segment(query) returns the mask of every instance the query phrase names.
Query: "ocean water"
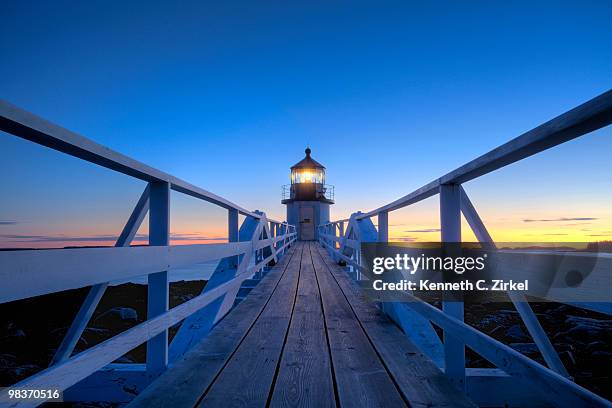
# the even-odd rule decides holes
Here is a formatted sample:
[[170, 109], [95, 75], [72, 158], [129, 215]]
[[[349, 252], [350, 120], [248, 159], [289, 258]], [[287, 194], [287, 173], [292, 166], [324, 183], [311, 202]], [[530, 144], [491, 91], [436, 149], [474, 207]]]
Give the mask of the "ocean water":
[[[183, 281], [208, 280], [218, 265], [219, 260], [192, 265], [188, 267], [169, 269], [169, 278], [170, 282]], [[147, 284], [147, 275], [142, 276], [125, 280], [111, 282], [112, 286], [128, 283]]]

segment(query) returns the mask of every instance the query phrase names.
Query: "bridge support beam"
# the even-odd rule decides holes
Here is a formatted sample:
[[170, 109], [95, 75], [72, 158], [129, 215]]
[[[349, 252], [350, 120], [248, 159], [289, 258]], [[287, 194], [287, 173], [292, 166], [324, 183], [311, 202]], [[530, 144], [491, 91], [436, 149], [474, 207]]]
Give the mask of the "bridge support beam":
[[389, 225], [388, 218], [388, 212], [385, 211], [378, 214], [378, 241], [381, 242], [388, 242], [389, 238], [389, 234], [388, 229]]
[[[460, 185], [456, 184], [440, 185], [440, 208], [441, 242], [456, 243], [461, 242], [461, 214]], [[459, 388], [465, 390], [465, 345], [460, 339], [444, 331], [445, 372], [449, 379]], [[463, 301], [453, 300], [443, 300], [443, 311], [450, 316], [462, 321], [464, 318], [464, 306]]]
[[[169, 246], [170, 188], [169, 183], [165, 182], [150, 183], [149, 243], [152, 246]], [[164, 313], [168, 310], [169, 290], [168, 271], [161, 271], [148, 275], [148, 298], [147, 302], [148, 320]], [[168, 329], [151, 338], [147, 343], [146, 363], [147, 367], [147, 376], [152, 379], [158, 376], [167, 368], [168, 360]]]
[[[228, 242], [239, 242], [239, 215], [237, 210], [233, 209], [228, 209]], [[239, 256], [231, 257], [229, 267], [233, 269], [237, 269], [239, 262]]]
[[[342, 246], [345, 238], [345, 223], [346, 222], [342, 221], [338, 223], [339, 235], [341, 239], [339, 243], [339, 250]], [[345, 261], [340, 258], [340, 257], [336, 255], [336, 262], [340, 263]], [[336, 249], [336, 247], [334, 244], [334, 249]]]

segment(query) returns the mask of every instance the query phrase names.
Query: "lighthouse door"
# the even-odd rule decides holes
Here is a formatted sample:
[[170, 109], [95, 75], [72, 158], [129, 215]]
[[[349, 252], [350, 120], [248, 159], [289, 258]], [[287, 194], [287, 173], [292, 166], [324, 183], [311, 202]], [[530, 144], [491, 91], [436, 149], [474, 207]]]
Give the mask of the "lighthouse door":
[[306, 241], [310, 240], [314, 240], [314, 212], [313, 207], [309, 206], [301, 206], [300, 209], [300, 240]]

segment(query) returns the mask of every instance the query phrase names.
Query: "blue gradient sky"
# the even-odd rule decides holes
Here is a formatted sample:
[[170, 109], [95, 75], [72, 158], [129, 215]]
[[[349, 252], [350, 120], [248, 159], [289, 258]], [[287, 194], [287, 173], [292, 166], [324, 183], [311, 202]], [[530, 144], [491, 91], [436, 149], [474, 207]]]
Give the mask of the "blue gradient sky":
[[[0, 18], [0, 97], [52, 121], [252, 209], [262, 209], [275, 217], [284, 218], [279, 186], [288, 182], [288, 167], [302, 158], [305, 145], [311, 145], [313, 157], [328, 167], [327, 181], [337, 186], [333, 217], [344, 217], [356, 210], [368, 210], [405, 194], [515, 136], [609, 89], [612, 82], [612, 5], [609, 1], [535, 2], [419, 2], [188, 2], [178, 6], [170, 2], [131, 2], [24, 2], [5, 3]], [[543, 231], [574, 239], [578, 230], [612, 238], [611, 190], [609, 157], [612, 150], [612, 130], [605, 129], [467, 185], [477, 207], [501, 239], [515, 236], [501, 233], [523, 228], [542, 238]], [[0, 209], [0, 234], [113, 234], [124, 221], [144, 185], [0, 133], [1, 179], [5, 192]], [[175, 206], [175, 233], [199, 233], [212, 228], [211, 236], [222, 236], [221, 210], [204, 210], [188, 200]], [[416, 230], [436, 227], [436, 201], [396, 214], [396, 236], [411, 238]], [[554, 222], [532, 223], [524, 219], [562, 218], [596, 217], [585, 225], [570, 226]]]

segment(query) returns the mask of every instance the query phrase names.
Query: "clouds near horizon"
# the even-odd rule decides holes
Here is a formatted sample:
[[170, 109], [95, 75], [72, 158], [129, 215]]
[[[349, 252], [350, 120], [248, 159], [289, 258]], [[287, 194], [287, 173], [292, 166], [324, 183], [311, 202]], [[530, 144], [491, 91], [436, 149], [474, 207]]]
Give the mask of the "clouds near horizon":
[[576, 221], [591, 221], [598, 220], [598, 218], [592, 217], [562, 217], [558, 218], [538, 219], [523, 219], [523, 222], [527, 223], [534, 222], [555, 222]]

